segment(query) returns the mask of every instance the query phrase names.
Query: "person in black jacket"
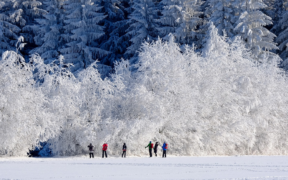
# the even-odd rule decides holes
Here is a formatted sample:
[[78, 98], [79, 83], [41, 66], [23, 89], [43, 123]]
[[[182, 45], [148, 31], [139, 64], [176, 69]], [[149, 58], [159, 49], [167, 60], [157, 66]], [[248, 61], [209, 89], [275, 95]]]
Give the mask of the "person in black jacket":
[[123, 157], [126, 158], [126, 153], [127, 147], [125, 143], [123, 145], [122, 151], [123, 149], [122, 157], [123, 159]]
[[94, 146], [90, 143], [89, 147], [88, 145], [90, 158], [92, 158], [90, 157], [94, 158], [94, 153], [93, 155], [94, 149], [93, 150]]
[[159, 143], [157, 141], [154, 147], [154, 151], [156, 158], [157, 156], [157, 150]]

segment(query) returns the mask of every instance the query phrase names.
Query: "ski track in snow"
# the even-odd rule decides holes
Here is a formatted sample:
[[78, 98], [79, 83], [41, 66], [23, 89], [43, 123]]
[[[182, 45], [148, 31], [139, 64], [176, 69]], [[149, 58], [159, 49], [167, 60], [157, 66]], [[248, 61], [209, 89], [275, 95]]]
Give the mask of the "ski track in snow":
[[89, 159], [87, 155], [82, 157], [47, 158], [0, 158], [0, 180], [19, 180], [50, 179], [70, 180], [79, 179], [102, 179], [106, 180], [114, 179], [121, 180], [138, 179], [187, 180], [257, 180], [288, 180], [288, 156], [244, 156], [222, 157], [169, 157], [165, 159], [161, 158], [129, 157], [125, 159], [112, 157], [107, 159], [97, 158], [93, 159]]

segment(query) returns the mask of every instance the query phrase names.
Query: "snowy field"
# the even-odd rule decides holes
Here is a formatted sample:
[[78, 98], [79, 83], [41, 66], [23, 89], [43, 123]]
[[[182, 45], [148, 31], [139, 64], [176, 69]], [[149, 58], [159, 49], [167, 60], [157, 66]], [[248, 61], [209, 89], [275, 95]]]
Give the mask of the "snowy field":
[[129, 157], [125, 159], [120, 158], [116, 158], [100, 159], [102, 158], [88, 159], [87, 157], [67, 158], [0, 158], [0, 180], [25, 179], [29, 180], [36, 179], [55, 179], [66, 180], [83, 179], [87, 180], [91, 179], [95, 180], [99, 179], [104, 180], [108, 179], [127, 180], [133, 179], [168, 180], [208, 179], [211, 180], [217, 179], [226, 180], [238, 179], [249, 180], [277, 180], [288, 179], [288, 156], [236, 156], [232, 157], [169, 157], [166, 159], [159, 158]]

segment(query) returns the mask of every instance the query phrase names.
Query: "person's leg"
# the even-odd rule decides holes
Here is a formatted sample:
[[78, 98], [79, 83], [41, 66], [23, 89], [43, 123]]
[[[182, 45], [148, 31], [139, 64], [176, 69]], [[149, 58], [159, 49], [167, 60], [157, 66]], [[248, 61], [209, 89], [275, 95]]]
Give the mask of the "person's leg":
[[91, 157], [91, 153], [89, 153], [90, 159]]
[[164, 158], [164, 155], [165, 151], [163, 149], [162, 158]]
[[104, 150], [102, 150], [102, 158], [104, 158]]
[[165, 151], [165, 155], [164, 153], [166, 159], [166, 149]]
[[105, 155], [107, 159], [107, 152], [105, 150]]
[[152, 156], [152, 149], [149, 149], [149, 152], [151, 158]]
[[124, 156], [126, 159], [126, 150]]
[[94, 153], [90, 153], [92, 154], [92, 158], [94, 158]]

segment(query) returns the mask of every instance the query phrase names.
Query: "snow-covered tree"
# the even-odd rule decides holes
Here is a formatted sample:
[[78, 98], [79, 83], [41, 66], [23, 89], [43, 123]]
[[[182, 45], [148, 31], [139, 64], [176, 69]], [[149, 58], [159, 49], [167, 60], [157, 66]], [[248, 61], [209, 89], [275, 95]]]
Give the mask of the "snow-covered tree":
[[103, 57], [109, 53], [105, 50], [101, 49], [99, 45], [96, 40], [105, 34], [102, 26], [98, 23], [106, 17], [98, 11], [100, 11], [102, 7], [98, 6], [99, 5], [92, 0], [79, 1], [81, 0], [69, 0], [65, 2], [64, 6], [65, 18], [64, 33], [62, 36], [65, 42], [65, 46], [60, 50], [63, 54], [65, 58], [65, 63], [71, 63], [74, 65], [71, 69], [73, 72], [82, 68], [86, 68], [99, 57]]
[[36, 87], [33, 77], [33, 73], [34, 67], [27, 63], [25, 63], [25, 59], [13, 51], [7, 51], [3, 53], [0, 63], [0, 73], [1, 77], [0, 82], [1, 86], [0, 103], [0, 130], [1, 128], [0, 137], [0, 155], [20, 156], [19, 155], [23, 156], [27, 155], [28, 149], [32, 148], [32, 145], [37, 145], [37, 142], [48, 140], [40, 135], [45, 133], [45, 128], [47, 128], [50, 120], [48, 115], [42, 105], [46, 100], [43, 95]]
[[238, 8], [238, 10], [242, 12], [236, 24], [235, 30], [236, 34], [241, 36], [248, 46], [252, 51], [255, 57], [261, 57], [262, 53], [278, 48], [274, 42], [275, 35], [268, 30], [265, 26], [272, 24], [272, 18], [264, 14], [260, 9], [268, 7], [260, 0], [239, 0], [234, 3], [234, 8]]
[[[74, 127], [80, 125], [77, 123], [81, 123], [81, 115], [79, 107], [81, 106], [81, 100], [77, 96], [79, 92], [80, 86], [75, 76], [71, 73], [67, 67], [70, 64], [65, 64], [64, 58], [61, 54], [58, 59], [59, 63], [49, 64], [45, 64], [40, 60], [36, 61], [38, 71], [34, 76], [38, 77], [34, 79], [42, 80], [39, 83], [39, 89], [44, 96], [49, 100], [46, 104], [47, 109], [49, 114], [51, 113], [57, 116], [54, 120], [56, 124], [61, 124], [61, 127], [56, 127], [50, 126], [48, 136], [50, 136], [48, 142], [52, 143], [51, 147], [55, 150], [55, 155], [70, 155], [75, 149], [75, 145], [77, 143], [71, 134], [71, 132], [75, 132], [79, 130], [79, 126], [75, 129]], [[33, 60], [42, 59], [38, 55], [32, 55]], [[69, 152], [62, 147], [67, 147], [70, 149]], [[53, 142], [55, 141], [60, 142], [56, 146]], [[46, 117], [50, 118], [51, 116]]]
[[[203, 49], [202, 50], [202, 54], [204, 58], [207, 58], [212, 55], [219, 54], [220, 56], [225, 55], [227, 56], [229, 52], [229, 44], [227, 43], [227, 39], [229, 39], [225, 36], [219, 36], [219, 30], [218, 28], [214, 26], [213, 22], [210, 22], [209, 25], [208, 32], [206, 35], [205, 40], [205, 44]], [[214, 58], [212, 57], [210, 57], [210, 58]], [[216, 56], [215, 58], [217, 58]], [[216, 53], [217, 52], [219, 53]]]
[[8, 10], [12, 7], [9, 7], [10, 3], [7, 1], [1, 1], [0, 4], [0, 56], [7, 50], [15, 50], [16, 41], [17, 41], [19, 34], [20, 30], [17, 26], [13, 24], [9, 15]]
[[268, 6], [265, 8], [261, 10], [267, 15], [273, 19], [274, 22], [275, 18], [277, 18], [277, 16], [278, 12], [276, 12], [280, 9], [278, 9], [280, 4], [278, 4], [282, 2], [279, 2], [283, 0], [278, 1], [280, 0], [263, 0], [263, 4], [264, 3]]
[[273, 20], [273, 26], [271, 30], [271, 32], [273, 32], [277, 37], [281, 31], [281, 25], [280, 21], [282, 17], [284, 10], [285, 12], [284, 1], [286, 0], [275, 0], [274, 4], [273, 5], [273, 9], [270, 11], [269, 12], [274, 15], [272, 16], [271, 16]]
[[113, 66], [115, 61], [121, 59], [126, 51], [127, 47], [129, 47], [130, 43], [129, 42], [129, 37], [126, 33], [127, 28], [129, 27], [127, 13], [128, 15], [127, 8], [129, 8], [129, 4], [127, 0], [101, 0], [100, 5], [104, 6], [103, 7], [102, 11], [106, 17], [103, 21], [104, 21], [105, 31], [105, 35], [100, 39], [101, 43], [101, 49], [103, 49], [109, 51], [109, 54], [101, 59], [102, 64], [107, 64], [111, 66]]
[[35, 21], [39, 24], [36, 24], [32, 26], [29, 26], [33, 29], [34, 35], [35, 33], [34, 40], [35, 44], [38, 46], [30, 51], [30, 55], [31, 54], [37, 53], [44, 59], [45, 63], [50, 63], [56, 59], [58, 59], [57, 58], [59, 54], [58, 49], [61, 44], [62, 46], [60, 37], [61, 33], [61, 29], [63, 25], [63, 12], [61, 8], [63, 4], [63, 0], [47, 0], [43, 3], [48, 7], [46, 9], [48, 13], [48, 14], [43, 15], [43, 18], [39, 19], [35, 19]]
[[279, 21], [277, 25], [276, 27], [275, 25], [275, 30], [277, 30], [279, 34], [277, 38], [276, 37], [276, 41], [278, 44], [279, 50], [279, 54], [280, 56], [284, 61], [282, 65], [286, 70], [288, 68], [287, 63], [288, 65], [287, 57], [288, 59], [288, 50], [287, 46], [288, 40], [288, 22], [287, 24], [288, 18], [288, 2], [286, 1], [287, 2], [283, 2], [283, 7], [281, 16]]
[[206, 15], [209, 14], [209, 20], [214, 23], [214, 24], [218, 29], [220, 35], [223, 35], [225, 32], [229, 38], [234, 36], [233, 28], [234, 30], [234, 24], [236, 20], [232, 6], [233, 0], [208, 0], [209, 7], [207, 8], [206, 13], [207, 11]]
[[128, 48], [126, 52], [127, 56], [133, 56], [136, 54], [140, 47], [142, 43], [146, 40], [150, 41], [157, 38], [158, 33], [157, 32], [157, 26], [156, 19], [158, 19], [158, 13], [157, 7], [154, 1], [155, 0], [137, 0], [133, 1], [133, 7], [132, 5], [133, 10], [132, 14], [128, 17], [130, 18], [129, 23], [129, 28], [127, 29], [127, 33], [131, 38], [130, 40], [132, 44]]
[[29, 44], [27, 45], [33, 44], [34, 40], [33, 35], [34, 37], [33, 31], [31, 28], [35, 23], [34, 18], [38, 18], [47, 13], [43, 8], [42, 0], [17, 0], [13, 1], [10, 1], [10, 7], [13, 7], [9, 13], [11, 18], [12, 22], [20, 28], [22, 29], [21, 34]]
[[203, 2], [200, 0], [181, 0], [177, 1], [169, 0], [164, 0], [161, 2], [163, 5], [162, 15], [159, 21], [162, 26], [158, 28], [160, 36], [168, 40], [168, 36], [171, 32], [175, 37], [176, 41], [182, 44], [190, 44], [194, 41], [200, 39], [200, 34], [196, 31], [200, 28], [198, 27], [203, 23], [203, 19], [199, 17], [203, 14], [201, 11], [201, 6]]

